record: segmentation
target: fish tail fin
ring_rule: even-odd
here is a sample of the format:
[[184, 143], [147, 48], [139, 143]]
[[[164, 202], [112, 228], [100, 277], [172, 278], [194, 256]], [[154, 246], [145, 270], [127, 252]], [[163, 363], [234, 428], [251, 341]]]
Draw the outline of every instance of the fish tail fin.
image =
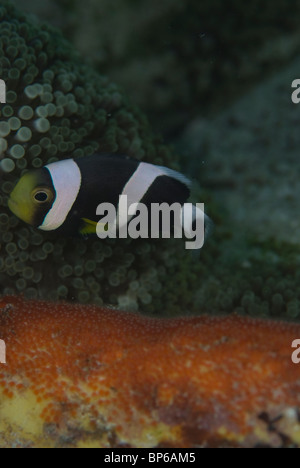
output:
[[214, 223], [211, 218], [207, 215], [205, 213], [204, 226], [204, 232], [205, 240], [210, 237], [213, 233], [214, 229]]
[[211, 219], [205, 214], [204, 209], [204, 205], [202, 209], [198, 206], [187, 203], [183, 205], [181, 212], [181, 221], [182, 227], [187, 238], [192, 239], [196, 237], [197, 239], [198, 248], [202, 248], [203, 245], [206, 240], [211, 234], [213, 230], [214, 225]]

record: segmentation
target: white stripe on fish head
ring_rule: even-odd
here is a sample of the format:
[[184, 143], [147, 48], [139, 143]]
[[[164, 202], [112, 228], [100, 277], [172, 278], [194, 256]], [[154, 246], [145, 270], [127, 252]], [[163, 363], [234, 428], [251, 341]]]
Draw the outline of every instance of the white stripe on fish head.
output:
[[68, 159], [45, 166], [45, 168], [49, 171], [53, 184], [56, 193], [56, 197], [52, 207], [45, 218], [43, 224], [38, 228], [45, 231], [52, 231], [57, 229], [62, 226], [66, 219], [77, 198], [81, 185], [82, 179], [79, 167], [73, 159]]

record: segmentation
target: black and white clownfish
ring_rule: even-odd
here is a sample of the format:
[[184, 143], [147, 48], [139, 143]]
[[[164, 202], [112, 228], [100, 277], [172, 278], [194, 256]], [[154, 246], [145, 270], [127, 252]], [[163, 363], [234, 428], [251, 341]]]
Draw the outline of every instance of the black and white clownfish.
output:
[[[10, 210], [19, 218], [28, 224], [44, 231], [58, 231], [64, 234], [95, 234], [98, 218], [96, 214], [97, 208], [101, 203], [110, 203], [118, 209], [120, 195], [127, 195], [130, 204], [137, 203], [142, 203], [149, 207], [152, 203], [166, 203], [170, 205], [178, 203], [184, 206], [190, 195], [190, 181], [180, 173], [167, 168], [138, 161], [126, 156], [121, 156], [113, 154], [95, 154], [88, 157], [77, 159], [67, 159], [47, 165], [40, 169], [29, 171], [20, 179], [10, 196], [8, 203]], [[195, 207], [191, 221], [191, 228], [198, 215], [204, 217], [206, 233], [210, 225], [210, 219]]]

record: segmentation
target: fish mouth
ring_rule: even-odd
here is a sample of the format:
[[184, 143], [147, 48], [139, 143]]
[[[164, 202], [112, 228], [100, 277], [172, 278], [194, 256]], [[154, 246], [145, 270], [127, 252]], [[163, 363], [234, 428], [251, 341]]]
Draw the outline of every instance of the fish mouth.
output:
[[8, 207], [12, 213], [18, 217], [19, 217], [19, 205], [14, 199], [10, 197], [8, 200]]
[[12, 198], [10, 197], [8, 200], [8, 206], [11, 210], [11, 207], [13, 207], [17, 208], [18, 206], [17, 202]]
[[8, 199], [8, 204], [7, 202], [8, 206], [12, 205], [10, 206], [18, 206], [17, 202], [11, 197]]
[[13, 214], [18, 218], [28, 224], [32, 225], [32, 219], [29, 213], [28, 212], [28, 208], [25, 199], [25, 203], [23, 200], [16, 200], [15, 197], [11, 196], [8, 200], [8, 207]]

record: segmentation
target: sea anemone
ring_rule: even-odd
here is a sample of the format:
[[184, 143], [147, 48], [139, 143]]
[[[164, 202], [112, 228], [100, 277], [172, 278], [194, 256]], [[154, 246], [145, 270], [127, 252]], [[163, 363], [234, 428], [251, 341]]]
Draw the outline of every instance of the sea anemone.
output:
[[[137, 108], [131, 105], [118, 87], [83, 63], [81, 59], [57, 31], [44, 25], [34, 25], [6, 0], [0, 7], [0, 50], [1, 78], [7, 83], [7, 104], [0, 107], [0, 167], [1, 171], [0, 220], [0, 291], [5, 294], [21, 293], [30, 298], [63, 299], [85, 302], [118, 304], [124, 308], [153, 310], [159, 303], [162, 290], [173, 314], [176, 305], [192, 302], [191, 291], [195, 285], [192, 260], [176, 242], [120, 242], [61, 238], [54, 234], [46, 234], [30, 228], [19, 221], [7, 209], [7, 197], [17, 180], [27, 169], [38, 168], [47, 163], [70, 157], [78, 158], [98, 152], [125, 153], [135, 158], [176, 168], [176, 156], [152, 132], [146, 119]], [[190, 285], [188, 292], [177, 286], [184, 281]]]

